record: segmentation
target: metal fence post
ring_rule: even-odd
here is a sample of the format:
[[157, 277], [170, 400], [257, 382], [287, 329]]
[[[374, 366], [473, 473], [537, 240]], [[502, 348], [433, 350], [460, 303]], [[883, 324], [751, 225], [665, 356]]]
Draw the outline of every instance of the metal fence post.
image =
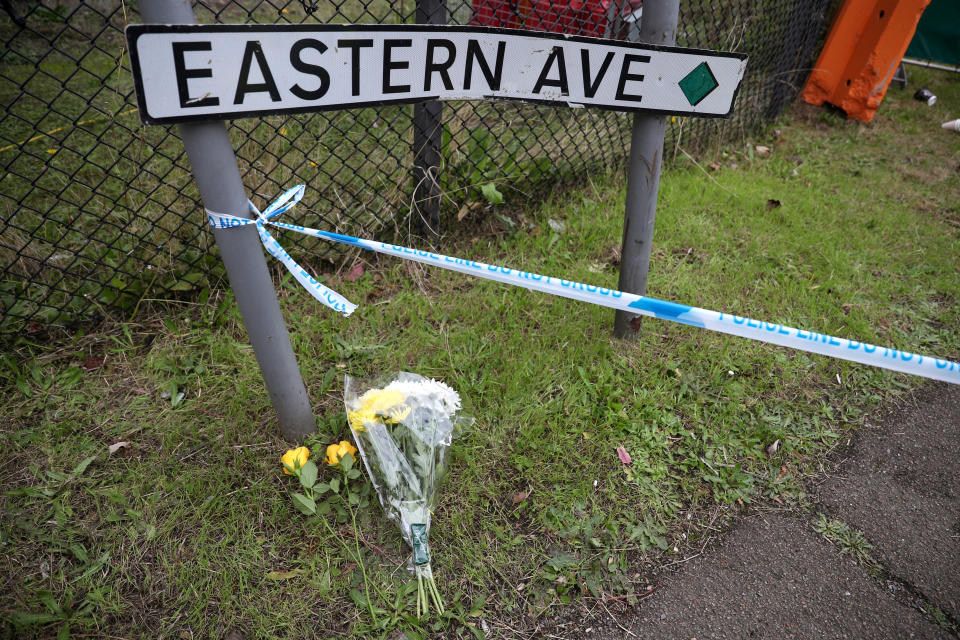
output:
[[[315, 431], [316, 423], [265, 261], [262, 245], [256, 230], [252, 225], [239, 228], [213, 231], [220, 252], [257, 360], [279, 422], [281, 432], [286, 439], [296, 441]], [[222, 121], [193, 124], [181, 124], [179, 130], [205, 207], [210, 210], [242, 217], [249, 217], [246, 193], [226, 127]], [[183, 24], [195, 22], [189, 0], [143, 0], [140, 13], [145, 23]]]
[[[435, 232], [439, 222], [440, 190], [436, 180], [442, 161], [441, 149], [442, 143], [442, 103], [438, 101], [428, 101], [415, 104], [413, 112], [413, 152], [414, 210], [420, 213], [422, 226]], [[442, 25], [447, 23], [447, 12], [445, 0], [417, 0], [415, 19], [418, 24]]]
[[[619, 284], [619, 290], [642, 295], [646, 293], [649, 264], [651, 252], [666, 119], [662, 116], [638, 114], [634, 116], [629, 164]], [[644, 4], [638, 41], [649, 44], [675, 45], [679, 5], [679, 0], [662, 0]], [[623, 311], [616, 311], [613, 335], [620, 338], [637, 338], [640, 330], [641, 316]]]

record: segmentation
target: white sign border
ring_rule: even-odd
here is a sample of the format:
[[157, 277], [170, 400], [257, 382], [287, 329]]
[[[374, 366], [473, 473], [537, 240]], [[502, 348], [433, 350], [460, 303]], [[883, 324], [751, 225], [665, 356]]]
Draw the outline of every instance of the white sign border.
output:
[[[421, 33], [466, 33], [511, 35], [538, 39], [610, 46], [642, 52], [670, 52], [745, 60], [748, 54], [733, 52], [721, 52], [703, 49], [654, 45], [558, 33], [466, 25], [368, 24], [339, 23], [335, 24], [131, 24], [125, 30], [140, 115], [142, 123], [160, 125], [236, 119], [299, 113], [310, 113], [372, 107], [411, 104], [432, 100], [440, 100], [441, 96], [433, 96], [357, 102], [269, 109], [250, 109], [184, 116], [153, 117], [147, 110], [141, 64], [137, 47], [137, 39], [144, 34], [260, 33], [297, 32], [382, 31]], [[523, 97], [492, 96], [481, 98], [486, 100], [530, 103], [556, 107], [585, 108], [611, 111], [705, 118], [730, 118], [743, 83], [742, 77], [733, 92], [729, 110], [725, 113], [684, 112], [649, 108], [576, 103], [560, 99], [535, 99]]]

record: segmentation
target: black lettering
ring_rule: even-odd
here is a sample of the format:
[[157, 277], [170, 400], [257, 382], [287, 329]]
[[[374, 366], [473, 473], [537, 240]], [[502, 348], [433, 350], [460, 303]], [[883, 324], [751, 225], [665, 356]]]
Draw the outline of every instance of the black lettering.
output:
[[[542, 69], [539, 77], [533, 89], [533, 93], [540, 93], [544, 86], [555, 86], [559, 88], [561, 95], [569, 95], [569, 90], [563, 50], [561, 46], [554, 46], [545, 63]], [[548, 79], [547, 77], [555, 61], [557, 61], [559, 68], [559, 79]]]
[[629, 72], [630, 65], [635, 62], [640, 63], [650, 63], [650, 57], [645, 55], [640, 55], [626, 54], [623, 61], [616, 95], [616, 100], [630, 100], [638, 102], [642, 101], [642, 95], [628, 94], [624, 91], [626, 83], [630, 81], [642, 82], [645, 76], [641, 74], [633, 74]]
[[[266, 60], [259, 41], [248, 41], [245, 48], [233, 103], [237, 105], [242, 104], [247, 93], [268, 92], [272, 101], [277, 102], [281, 101], [281, 97]], [[255, 57], [264, 81], [260, 83], [249, 83], [249, 77], [251, 65], [254, 57]]]
[[317, 100], [323, 97], [329, 89], [330, 83], [329, 73], [322, 66], [304, 62], [301, 56], [304, 49], [313, 49], [323, 53], [327, 50], [327, 46], [318, 40], [309, 38], [296, 41], [290, 49], [290, 64], [299, 72], [315, 76], [320, 80], [317, 89], [309, 90], [303, 88], [298, 84], [294, 84], [289, 91], [295, 96], [303, 100]]
[[363, 39], [361, 40], [338, 40], [338, 47], [348, 48], [352, 49], [351, 55], [352, 79], [352, 96], [359, 96], [360, 92], [360, 49], [364, 47], [373, 47], [373, 39]]
[[204, 97], [196, 99], [189, 98], [188, 79], [193, 78], [199, 78], [212, 77], [213, 71], [209, 68], [197, 68], [187, 69], [185, 62], [185, 52], [192, 51], [208, 51], [212, 49], [211, 42], [171, 42], [172, 47], [179, 100], [181, 108], [219, 106], [219, 97]]
[[497, 55], [494, 72], [491, 72], [490, 67], [477, 40], [471, 39], [468, 42], [465, 64], [464, 89], [470, 90], [472, 82], [472, 73], [474, 60], [477, 62], [486, 80], [488, 86], [491, 90], [495, 91], [499, 90], [502, 76], [502, 72], [505, 49], [505, 42], [502, 41], [498, 43]]
[[603, 78], [614, 56], [612, 51], [607, 53], [595, 78], [591, 82], [590, 74], [589, 52], [585, 49], [581, 49], [581, 54], [584, 94], [586, 98], [593, 98], [596, 94], [599, 88]]
[[392, 58], [392, 51], [394, 48], [409, 47], [413, 44], [411, 39], [386, 39], [384, 42], [384, 52], [382, 78], [383, 93], [387, 94], [394, 93], [408, 93], [411, 89], [411, 85], [392, 85], [390, 82], [390, 75], [393, 70], [398, 69], [405, 69], [409, 68], [409, 61], [394, 61]]
[[[424, 91], [431, 91], [432, 74], [439, 73], [445, 89], [452, 90], [453, 86], [449, 73], [449, 69], [452, 65], [455, 59], [455, 46], [450, 40], [444, 39], [431, 39], [427, 41], [424, 86]], [[447, 59], [441, 63], [434, 62], [435, 49], [442, 48], [447, 51]]]

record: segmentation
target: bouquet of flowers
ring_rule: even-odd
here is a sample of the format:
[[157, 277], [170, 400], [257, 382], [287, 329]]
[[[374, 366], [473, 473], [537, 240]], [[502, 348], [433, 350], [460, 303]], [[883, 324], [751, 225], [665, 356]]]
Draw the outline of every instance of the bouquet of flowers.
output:
[[448, 450], [456, 429], [473, 420], [457, 415], [461, 407], [460, 395], [444, 383], [404, 371], [385, 384], [375, 386], [363, 385], [347, 375], [345, 383], [345, 402], [348, 421], [365, 467], [387, 517], [396, 522], [404, 540], [413, 550], [409, 567], [418, 580], [417, 616], [428, 614], [430, 601], [441, 615], [445, 608], [432, 574], [428, 539], [431, 522], [431, 512], [436, 500], [436, 488], [447, 472]]

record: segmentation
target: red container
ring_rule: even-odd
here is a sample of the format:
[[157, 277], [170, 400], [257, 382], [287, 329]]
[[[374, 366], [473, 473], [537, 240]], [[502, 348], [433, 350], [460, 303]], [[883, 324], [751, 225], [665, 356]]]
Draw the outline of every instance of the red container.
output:
[[597, 37], [605, 37], [610, 3], [617, 0], [474, 0], [474, 17], [471, 23], [475, 25], [502, 27]]

